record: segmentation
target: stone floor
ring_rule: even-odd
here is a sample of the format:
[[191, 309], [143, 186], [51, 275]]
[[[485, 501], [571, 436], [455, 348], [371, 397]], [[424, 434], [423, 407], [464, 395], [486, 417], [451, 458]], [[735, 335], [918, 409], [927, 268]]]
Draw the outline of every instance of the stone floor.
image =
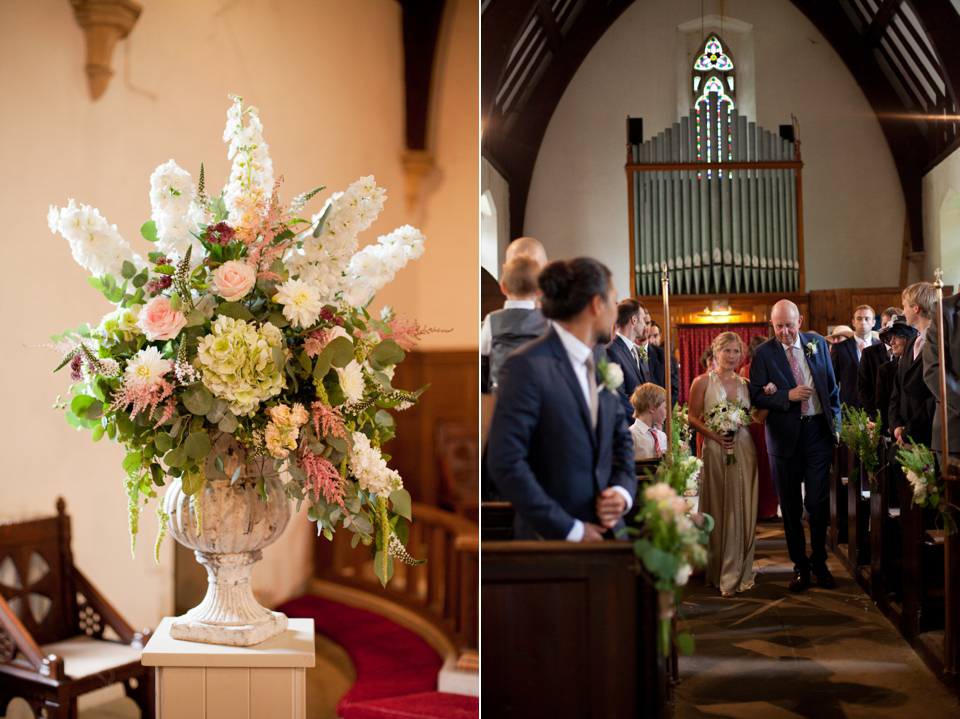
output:
[[697, 643], [694, 655], [680, 658], [680, 682], [675, 691], [675, 719], [718, 717], [765, 719], [804, 717], [820, 719], [862, 718], [867, 719], [960, 716], [957, 698], [942, 685], [831, 554], [828, 566], [838, 582], [834, 590], [822, 590], [815, 585], [801, 594], [791, 594], [787, 587], [793, 575], [779, 523], [764, 523], [759, 526], [754, 567], [757, 574], [755, 587], [730, 599], [722, 599], [716, 589], [705, 587], [702, 577], [692, 579], [684, 598], [682, 627], [691, 633]]
[[[355, 672], [350, 658], [340, 646], [318, 634], [316, 638], [316, 667], [306, 669], [307, 719], [336, 719], [336, 704], [355, 680]], [[101, 703], [81, 709], [78, 719], [140, 719], [140, 710], [133, 701], [123, 696], [121, 688], [114, 687], [101, 690], [103, 694], [98, 698]], [[8, 708], [6, 719], [33, 719], [33, 715], [26, 703], [15, 699]]]

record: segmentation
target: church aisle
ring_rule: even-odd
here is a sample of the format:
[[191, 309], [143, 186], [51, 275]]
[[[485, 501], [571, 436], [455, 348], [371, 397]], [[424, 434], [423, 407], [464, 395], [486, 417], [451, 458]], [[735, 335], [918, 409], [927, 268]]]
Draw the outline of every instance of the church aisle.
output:
[[693, 657], [680, 656], [680, 682], [675, 691], [675, 719], [695, 719], [710, 717], [781, 719], [792, 717], [868, 719], [958, 716], [958, 701], [937, 679], [831, 554], [828, 564], [838, 584], [834, 590], [822, 590], [814, 584], [805, 592], [793, 595], [787, 588], [793, 573], [779, 521], [758, 525], [754, 570], [758, 572], [755, 587], [733, 599], [722, 599], [716, 589], [705, 587], [702, 577], [692, 578], [683, 602], [681, 627], [693, 635], [697, 646]]

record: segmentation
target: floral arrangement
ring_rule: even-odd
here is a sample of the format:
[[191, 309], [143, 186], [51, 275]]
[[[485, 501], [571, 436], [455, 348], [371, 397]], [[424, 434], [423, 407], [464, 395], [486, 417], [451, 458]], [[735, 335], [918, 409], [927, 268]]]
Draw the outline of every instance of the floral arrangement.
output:
[[[854, 451], [868, 476], [873, 491], [877, 491], [877, 475], [880, 469], [879, 447], [879, 437], [876, 428], [882, 424], [881, 414], [878, 409], [875, 419], [871, 419], [865, 410], [854, 408], [844, 404], [841, 407], [840, 439], [843, 443]], [[855, 482], [857, 469], [853, 467], [850, 471], [850, 480]]]
[[[727, 399], [721, 401], [706, 411], [704, 417], [704, 422], [710, 430], [725, 437], [733, 437], [738, 433], [739, 429], [750, 422], [750, 412], [744, 401], [739, 398]], [[737, 461], [733, 448], [725, 451], [726, 457], [725, 461], [726, 465], [735, 465]]]
[[[411, 499], [380, 446], [394, 435], [394, 418], [385, 410], [411, 407], [424, 388], [410, 393], [391, 386], [395, 366], [422, 335], [434, 331], [397, 316], [388, 307], [376, 319], [365, 310], [375, 292], [424, 251], [424, 236], [407, 225], [358, 250], [358, 235], [373, 223], [387, 198], [372, 176], [360, 178], [344, 192], [334, 194], [309, 221], [297, 216], [322, 187], [282, 204], [257, 109], [234, 97], [223, 136], [233, 168], [219, 198], [207, 195], [202, 164], [197, 184], [172, 160], [158, 167], [150, 178], [152, 215], [140, 233], [157, 248], [144, 261], [95, 208], [70, 202], [65, 208], [50, 207], [49, 227], [67, 238], [76, 261], [92, 274], [88, 282], [115, 306], [93, 327], [84, 326], [52, 339], [73, 379], [70, 398], [59, 402], [70, 425], [123, 444], [131, 537], [135, 544], [140, 511], [170, 476], [181, 479], [183, 492], [196, 498], [207, 479], [203, 470], [216, 439], [230, 434], [252, 460], [261, 462], [260, 492], [263, 497], [263, 471], [289, 472], [286, 497], [310, 503], [308, 514], [328, 540], [340, 524], [373, 549], [377, 574], [385, 584], [393, 570], [393, 558], [413, 562], [405, 550]], [[166, 520], [161, 506], [157, 553]]]
[[805, 344], [807, 357], [811, 357], [817, 354], [819, 350], [819, 339], [814, 339]]
[[612, 393], [617, 391], [623, 383], [624, 379], [623, 371], [619, 364], [609, 362], [606, 357], [602, 357], [598, 363], [598, 367], [602, 380], [602, 388]]
[[655, 474], [656, 481], [668, 484], [676, 493], [686, 496], [695, 496], [698, 491], [698, 479], [703, 463], [699, 458], [692, 456], [689, 443], [692, 435], [687, 419], [687, 405], [678, 405], [673, 408], [669, 446], [662, 455]]
[[644, 362], [648, 361], [648, 349], [646, 345], [635, 344], [634, 345], [639, 361]]
[[[666, 482], [659, 482], [649, 486], [643, 491], [637, 519], [641, 522], [639, 537], [634, 544], [634, 551], [654, 579], [656, 588], [661, 591], [660, 624], [660, 647], [665, 656], [669, 651], [671, 618], [680, 602], [682, 590], [694, 569], [705, 566], [708, 558], [707, 541], [714, 524], [711, 515], [691, 513], [691, 504]], [[679, 648], [686, 653], [692, 652], [693, 640], [688, 634], [681, 634], [677, 639]]]
[[922, 444], [913, 444], [912, 439], [908, 445], [898, 447], [896, 458], [913, 490], [913, 503], [918, 506], [936, 508], [943, 520], [945, 533], [952, 534], [957, 532], [956, 522], [951, 512], [951, 506], [946, 503], [944, 480], [937, 475], [934, 456], [931, 450]]

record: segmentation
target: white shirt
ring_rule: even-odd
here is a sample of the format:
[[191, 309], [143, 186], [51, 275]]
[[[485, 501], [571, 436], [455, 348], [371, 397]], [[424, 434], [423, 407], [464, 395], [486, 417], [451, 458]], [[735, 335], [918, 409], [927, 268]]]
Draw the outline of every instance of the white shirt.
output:
[[[855, 334], [854, 337], [857, 349], [857, 354], [858, 360], [861, 359], [861, 355], [863, 350], [870, 346], [875, 342], [880, 340], [875, 340], [872, 334], [868, 334], [867, 338], [862, 338]], [[864, 346], [861, 350], [859, 343], [860, 341], [864, 342]]]
[[[489, 320], [489, 314], [483, 318], [480, 333], [480, 354], [484, 356], [490, 356], [492, 349], [492, 331], [491, 324]], [[506, 300], [502, 309], [511, 309], [515, 308], [532, 310], [536, 308], [536, 303], [532, 300]]]
[[[558, 336], [566, 351], [588, 407], [590, 406], [590, 392], [587, 372], [586, 361], [592, 354], [592, 349], [558, 323], [554, 323]], [[574, 518], [574, 524], [566, 538], [569, 541], [579, 542], [584, 538], [584, 526], [582, 521]], [[620, 493], [626, 500], [627, 506], [625, 512], [632, 508], [633, 499], [625, 488], [618, 486], [611, 487]]]
[[[809, 409], [808, 416], [819, 414], [823, 412], [823, 408], [818, 396], [807, 361], [806, 350], [801, 343], [801, 338], [799, 332], [796, 339], [792, 347], [800, 348], [800, 357], [798, 361], [799, 366], [803, 380], [803, 385], [810, 387], [813, 391], [810, 398]], [[784, 351], [787, 355], [787, 360], [789, 365], [790, 359], [791, 346], [780, 343]], [[823, 343], [818, 343], [819, 351], [825, 351], [823, 347]]]
[[[653, 437], [650, 433], [651, 428], [639, 418], [629, 427], [633, 438], [635, 457], [636, 460], [658, 458], [657, 447]], [[665, 433], [655, 428], [652, 429], [656, 434], [661, 450], [665, 450], [667, 443], [667, 438]]]

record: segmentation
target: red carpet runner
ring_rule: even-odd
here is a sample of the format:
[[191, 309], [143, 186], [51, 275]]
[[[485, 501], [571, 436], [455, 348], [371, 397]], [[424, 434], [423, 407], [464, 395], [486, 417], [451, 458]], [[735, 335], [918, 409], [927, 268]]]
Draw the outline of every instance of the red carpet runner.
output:
[[479, 716], [479, 698], [436, 692], [437, 675], [443, 663], [436, 652], [417, 634], [375, 613], [319, 597], [307, 595], [286, 602], [277, 609], [292, 617], [313, 618], [317, 630], [347, 650], [356, 669], [356, 681], [343, 697], [337, 707], [338, 715], [345, 719], [473, 719]]

